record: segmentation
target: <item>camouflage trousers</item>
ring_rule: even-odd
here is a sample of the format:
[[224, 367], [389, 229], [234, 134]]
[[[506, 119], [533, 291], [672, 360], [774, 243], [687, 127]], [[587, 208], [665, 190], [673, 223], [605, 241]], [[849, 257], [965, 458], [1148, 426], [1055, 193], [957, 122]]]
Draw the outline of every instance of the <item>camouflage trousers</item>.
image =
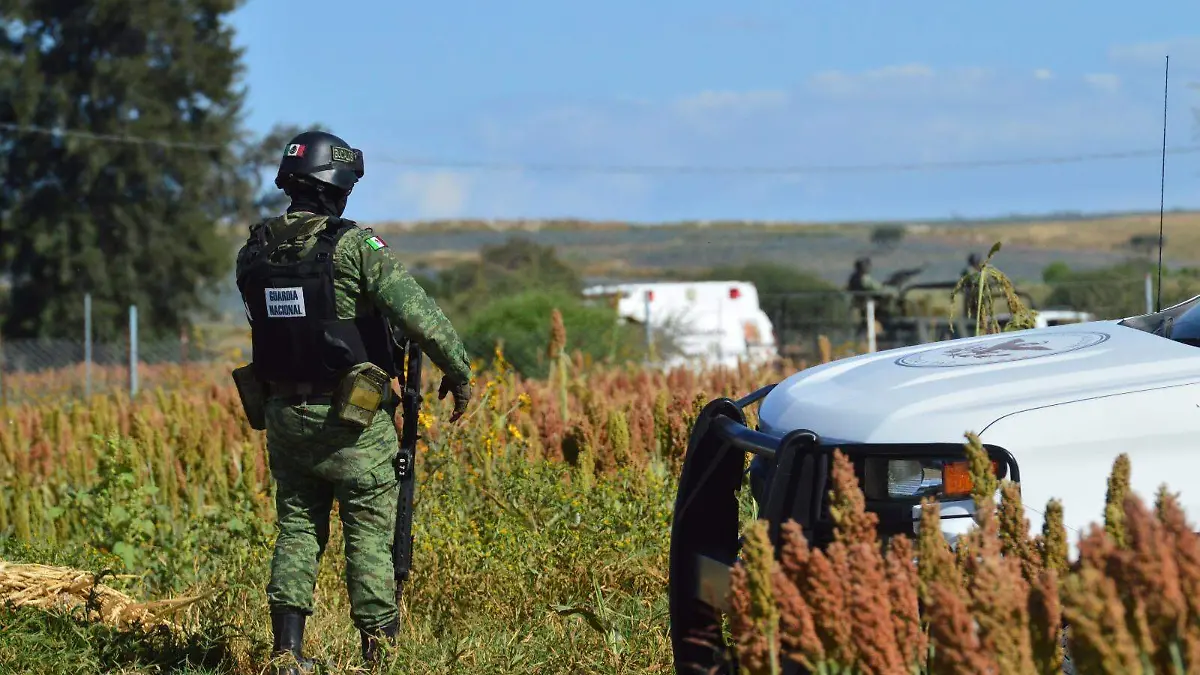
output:
[[267, 592], [271, 612], [294, 611], [311, 615], [318, 565], [326, 547], [333, 499], [337, 499], [344, 536], [347, 586], [353, 623], [360, 629], [371, 631], [398, 618], [392, 552], [399, 486], [393, 461], [398, 451], [397, 436], [393, 421], [398, 402], [394, 395], [376, 414], [371, 426], [363, 430], [341, 422], [327, 405], [287, 405], [276, 399], [266, 403], [267, 444], [271, 473], [276, 482], [277, 536]]

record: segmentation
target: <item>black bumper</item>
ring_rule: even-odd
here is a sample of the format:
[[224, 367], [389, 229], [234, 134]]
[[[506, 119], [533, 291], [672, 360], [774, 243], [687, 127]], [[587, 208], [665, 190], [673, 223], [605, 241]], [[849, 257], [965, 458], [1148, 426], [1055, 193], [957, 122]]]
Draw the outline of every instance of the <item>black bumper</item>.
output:
[[[867, 456], [940, 457], [966, 457], [963, 444], [854, 444], [824, 445], [816, 432], [798, 428], [778, 438], [747, 427], [743, 409], [765, 397], [775, 385], [769, 385], [740, 400], [716, 399], [705, 406], [692, 429], [679, 483], [671, 531], [669, 593], [672, 647], [676, 672], [732, 675], [737, 672], [736, 655], [731, 653], [721, 633], [721, 614], [728, 611], [729, 571], [736, 561], [740, 547], [738, 495], [745, 475], [746, 453], [752, 454], [765, 480], [755, 495], [759, 510], [758, 517], [766, 521], [770, 538], [778, 552], [782, 524], [794, 519], [813, 547], [823, 547], [833, 540], [833, 523], [827, 508], [833, 450], [840, 450], [859, 466]], [[914, 535], [913, 502], [867, 499], [867, 508], [879, 515], [879, 532], [882, 539], [897, 535]], [[984, 445], [993, 458], [1001, 461], [1003, 476], [1019, 481], [1018, 467], [1010, 454], [1001, 448]], [[793, 663], [784, 666], [784, 675], [802, 672]]]

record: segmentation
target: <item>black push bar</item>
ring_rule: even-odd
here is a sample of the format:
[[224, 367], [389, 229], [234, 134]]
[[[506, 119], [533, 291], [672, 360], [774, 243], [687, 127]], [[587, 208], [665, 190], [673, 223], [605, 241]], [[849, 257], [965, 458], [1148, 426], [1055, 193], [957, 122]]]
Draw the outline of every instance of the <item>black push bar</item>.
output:
[[[728, 612], [729, 574], [740, 553], [738, 496], [746, 473], [746, 455], [769, 466], [761, 495], [756, 494], [760, 519], [767, 521], [769, 538], [779, 554], [782, 524], [793, 519], [801, 528], [811, 547], [822, 548], [833, 540], [833, 523], [827, 507], [833, 450], [839, 450], [856, 462], [868, 457], [938, 458], [967, 457], [962, 443], [892, 444], [824, 444], [815, 432], [800, 428], [778, 436], [749, 428], [743, 409], [764, 399], [776, 385], [768, 385], [739, 400], [719, 398], [708, 403], [698, 415], [690, 435], [679, 481], [671, 532], [668, 588], [672, 646], [676, 673], [703, 673], [707, 675], [733, 675], [738, 672], [737, 657], [723, 640], [721, 615]], [[920, 500], [867, 500], [867, 508], [879, 515], [881, 536], [914, 535], [913, 509]], [[1003, 448], [984, 444], [984, 448], [1001, 467], [1001, 474], [1019, 483], [1019, 471], [1013, 456]], [[784, 663], [783, 675], [796, 675], [805, 672], [797, 663]]]

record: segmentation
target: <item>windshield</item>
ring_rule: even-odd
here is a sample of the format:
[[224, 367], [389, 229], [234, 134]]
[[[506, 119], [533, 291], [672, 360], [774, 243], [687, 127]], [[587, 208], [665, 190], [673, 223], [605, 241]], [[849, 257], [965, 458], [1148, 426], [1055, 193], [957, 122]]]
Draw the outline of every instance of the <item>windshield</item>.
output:
[[1185, 344], [1200, 346], [1200, 295], [1187, 301], [1155, 313], [1129, 318], [1119, 322], [1120, 325], [1140, 330]]

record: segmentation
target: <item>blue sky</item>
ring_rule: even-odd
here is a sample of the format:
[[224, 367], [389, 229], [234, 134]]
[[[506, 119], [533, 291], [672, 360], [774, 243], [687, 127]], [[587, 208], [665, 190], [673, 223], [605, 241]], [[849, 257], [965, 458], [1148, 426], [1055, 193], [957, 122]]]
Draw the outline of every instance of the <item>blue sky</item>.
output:
[[[250, 127], [266, 131], [274, 122], [323, 123], [365, 152], [367, 171], [345, 215], [364, 221], [452, 217], [569, 217], [644, 221], [735, 218], [789, 220], [936, 218], [1072, 210], [1158, 209], [1164, 56], [1171, 54], [1169, 147], [1200, 144], [1194, 113], [1200, 101], [1200, 4], [1177, 0], [1134, 11], [1135, 3], [1108, 0], [1043, 2], [827, 1], [609, 0], [605, 3], [460, 1], [431, 2], [251, 0], [233, 17], [246, 56]], [[903, 172], [680, 173], [537, 170], [536, 165], [605, 166], [800, 167], [1002, 160], [1144, 150], [1148, 157], [1062, 164]], [[1166, 207], [1200, 207], [1200, 153], [1167, 156]], [[437, 163], [497, 163], [517, 170], [476, 170]]]

